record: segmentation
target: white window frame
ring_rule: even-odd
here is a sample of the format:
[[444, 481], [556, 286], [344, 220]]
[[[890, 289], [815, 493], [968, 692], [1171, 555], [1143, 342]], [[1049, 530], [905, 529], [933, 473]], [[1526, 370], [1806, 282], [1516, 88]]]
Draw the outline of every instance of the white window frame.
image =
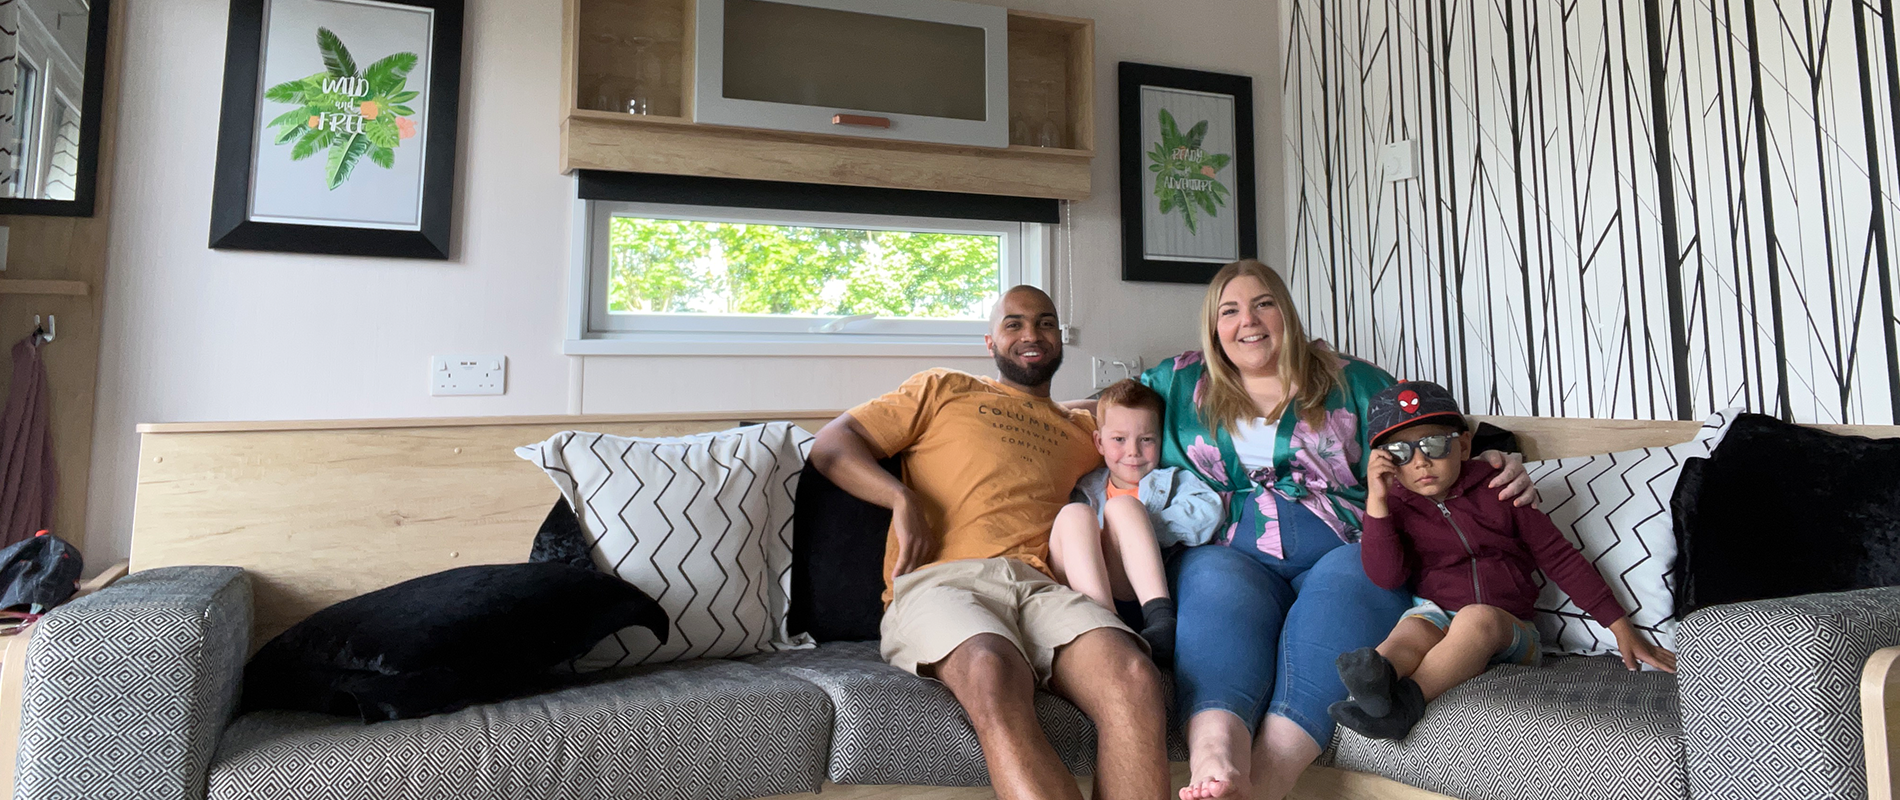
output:
[[1043, 224], [825, 212], [810, 212], [626, 202], [579, 200], [575, 202], [568, 328], [563, 352], [570, 355], [760, 355], [981, 357], [988, 354], [983, 345], [988, 320], [862, 319], [807, 315], [734, 315], [691, 313], [609, 314], [609, 221], [616, 216], [713, 222], [999, 235], [1003, 274], [998, 289], [1020, 284], [1046, 286], [1049, 235]]

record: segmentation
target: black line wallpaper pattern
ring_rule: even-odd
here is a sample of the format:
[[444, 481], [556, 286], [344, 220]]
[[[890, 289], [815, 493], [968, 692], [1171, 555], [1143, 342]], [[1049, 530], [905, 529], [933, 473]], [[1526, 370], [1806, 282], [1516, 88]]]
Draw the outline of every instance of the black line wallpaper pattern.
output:
[[[1892, 0], [1773, 2], [1742, 0], [1552, 1], [1388, 0], [1355, 4], [1286, 0], [1286, 154], [1292, 169], [1288, 273], [1300, 308], [1313, 332], [1404, 377], [1434, 379], [1457, 391], [1472, 413], [1690, 419], [1733, 405], [1804, 422], [1900, 423], [1900, 348], [1896, 344], [1896, 194], [1900, 194], [1900, 84]], [[1418, 141], [1417, 178], [1389, 183], [1380, 160], [1388, 142]]]

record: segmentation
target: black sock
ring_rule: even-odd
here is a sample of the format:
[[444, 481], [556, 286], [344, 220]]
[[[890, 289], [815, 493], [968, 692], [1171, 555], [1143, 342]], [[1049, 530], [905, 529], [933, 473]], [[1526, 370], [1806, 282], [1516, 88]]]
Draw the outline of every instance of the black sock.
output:
[[1338, 701], [1330, 705], [1327, 711], [1334, 721], [1369, 738], [1392, 740], [1404, 739], [1422, 717], [1426, 704], [1419, 686], [1409, 677], [1400, 680], [1394, 688], [1390, 713], [1382, 716], [1374, 716], [1367, 713], [1356, 700]]
[[1373, 648], [1367, 647], [1341, 654], [1335, 662], [1341, 680], [1360, 709], [1370, 716], [1382, 717], [1390, 713], [1393, 703], [1393, 693], [1398, 680], [1393, 665]]
[[1146, 601], [1141, 607], [1143, 626], [1140, 635], [1150, 646], [1153, 658], [1159, 665], [1171, 663], [1173, 656], [1177, 619], [1175, 603], [1171, 598], [1162, 597]]

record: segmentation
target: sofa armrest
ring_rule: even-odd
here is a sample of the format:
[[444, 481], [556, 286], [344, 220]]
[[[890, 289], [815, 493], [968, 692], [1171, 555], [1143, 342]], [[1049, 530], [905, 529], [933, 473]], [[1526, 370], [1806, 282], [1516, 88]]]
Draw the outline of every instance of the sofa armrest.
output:
[[173, 567], [134, 573], [108, 588], [52, 610], [38, 622], [27, 654], [15, 797], [24, 800], [109, 797], [145, 800], [204, 798], [207, 767], [237, 701], [243, 664], [248, 654], [252, 617], [251, 582], [241, 569], [229, 567]]
[[1685, 770], [1691, 799], [1867, 797], [1859, 688], [1863, 667], [1875, 650], [1900, 644], [1900, 586], [1731, 604], [1703, 609], [1683, 620], [1676, 633]]
[[1894, 768], [1900, 760], [1900, 687], [1900, 646], [1878, 649], [1868, 660], [1862, 672], [1860, 686], [1861, 714], [1869, 800], [1893, 800], [1900, 795], [1900, 784], [1896, 784]]

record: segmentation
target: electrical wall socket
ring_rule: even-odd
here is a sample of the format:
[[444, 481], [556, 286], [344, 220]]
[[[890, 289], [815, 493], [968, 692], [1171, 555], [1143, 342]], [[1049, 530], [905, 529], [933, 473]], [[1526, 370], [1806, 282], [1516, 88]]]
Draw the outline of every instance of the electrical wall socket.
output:
[[1091, 357], [1092, 389], [1103, 389], [1120, 380], [1131, 378], [1138, 378], [1142, 370], [1142, 362], [1141, 358], [1122, 359]]
[[430, 394], [436, 396], [469, 395], [500, 395], [506, 392], [506, 357], [501, 355], [451, 355], [432, 357], [430, 371]]

